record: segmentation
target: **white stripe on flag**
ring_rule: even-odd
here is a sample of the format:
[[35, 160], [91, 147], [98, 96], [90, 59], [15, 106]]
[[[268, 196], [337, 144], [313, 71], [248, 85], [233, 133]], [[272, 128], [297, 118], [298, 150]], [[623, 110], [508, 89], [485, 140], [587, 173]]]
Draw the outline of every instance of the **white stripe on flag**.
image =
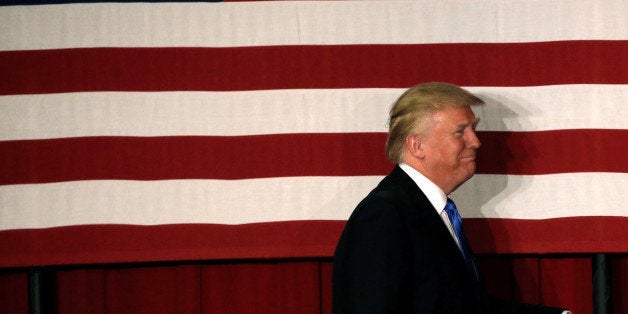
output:
[[588, 172], [586, 173], [570, 173], [546, 175], [475, 175], [451, 195], [460, 209], [463, 217], [509, 218], [520, 219], [541, 219], [578, 216], [628, 216], [628, 211], [624, 205], [628, 203], [628, 194], [620, 192], [621, 188], [628, 186], [628, 173], [598, 173]]
[[[0, 140], [36, 139], [91, 136], [149, 136], [204, 135], [230, 136], [260, 134], [351, 132], [387, 132], [386, 118], [391, 105], [400, 94], [402, 89], [331, 89], [327, 90], [284, 90], [229, 92], [173, 92], [145, 93], [107, 92], [0, 96]], [[487, 101], [487, 105], [474, 109], [481, 118], [479, 131], [536, 131], [566, 129], [628, 129], [628, 106], [616, 106], [623, 102], [628, 94], [628, 87], [624, 85], [562, 85], [537, 87], [474, 87], [468, 88]]]
[[621, 40], [627, 37], [628, 21], [622, 13], [628, 12], [628, 2], [621, 0], [589, 1], [482, 1], [451, 0], [445, 1], [271, 1], [211, 4], [205, 3], [107, 3], [29, 6], [10, 6], [0, 8], [0, 21], [9, 27], [0, 33], [0, 50], [21, 50], [84, 47], [225, 47], [244, 46], [334, 44], [364, 44], [500, 42], [558, 41], [563, 40]]
[[[380, 176], [356, 177], [294, 177], [229, 181], [213, 180], [121, 181], [80, 181], [46, 184], [0, 186], [0, 230], [27, 228], [42, 228], [69, 225], [96, 224], [128, 224], [149, 225], [183, 223], [206, 223], [229, 224], [298, 220], [345, 220], [357, 204], [380, 180]], [[452, 195], [461, 209], [463, 217], [538, 219], [578, 216], [627, 216], [624, 204], [628, 203], [628, 195], [624, 193], [608, 193], [622, 186], [628, 186], [628, 175], [624, 173], [571, 173], [565, 174], [527, 176], [505, 175], [477, 175]], [[604, 206], [599, 206], [600, 198], [605, 200]]]

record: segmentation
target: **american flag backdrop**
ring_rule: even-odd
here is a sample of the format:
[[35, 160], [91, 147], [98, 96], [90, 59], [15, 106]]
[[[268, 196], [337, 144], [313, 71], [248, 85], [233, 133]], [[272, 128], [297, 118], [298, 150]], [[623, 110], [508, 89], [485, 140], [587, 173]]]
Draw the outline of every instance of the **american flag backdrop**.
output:
[[0, 17], [0, 267], [60, 264], [243, 258], [331, 256], [342, 227], [354, 207], [394, 166], [384, 156], [387, 111], [403, 90], [423, 81], [443, 81], [463, 86], [488, 102], [477, 110], [481, 143], [477, 175], [453, 193], [475, 250], [481, 253], [628, 252], [628, 1], [429, 0], [425, 1], [321, 1], [173, 2], [31, 4], [2, 2]]

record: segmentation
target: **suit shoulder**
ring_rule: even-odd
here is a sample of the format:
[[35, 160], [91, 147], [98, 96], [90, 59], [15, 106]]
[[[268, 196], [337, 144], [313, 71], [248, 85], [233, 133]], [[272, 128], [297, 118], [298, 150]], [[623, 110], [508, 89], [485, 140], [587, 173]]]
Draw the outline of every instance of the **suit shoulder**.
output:
[[403, 192], [397, 190], [375, 189], [368, 194], [356, 207], [351, 215], [353, 219], [358, 219], [358, 217], [364, 218], [368, 217], [386, 215], [392, 215], [399, 216], [404, 209], [411, 206]]

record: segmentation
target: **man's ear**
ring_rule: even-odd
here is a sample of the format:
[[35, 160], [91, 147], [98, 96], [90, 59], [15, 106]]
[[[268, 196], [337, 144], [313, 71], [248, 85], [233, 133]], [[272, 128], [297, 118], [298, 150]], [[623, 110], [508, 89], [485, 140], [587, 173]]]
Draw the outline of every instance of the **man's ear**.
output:
[[423, 158], [424, 154], [423, 148], [424, 148], [423, 142], [423, 138], [418, 134], [409, 134], [406, 138], [405, 145], [410, 155], [416, 158]]

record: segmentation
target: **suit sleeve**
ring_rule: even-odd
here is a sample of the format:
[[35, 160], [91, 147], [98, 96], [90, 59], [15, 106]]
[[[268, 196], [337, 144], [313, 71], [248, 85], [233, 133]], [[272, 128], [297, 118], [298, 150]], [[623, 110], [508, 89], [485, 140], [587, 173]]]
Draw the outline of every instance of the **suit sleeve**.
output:
[[383, 200], [376, 200], [360, 204], [348, 222], [339, 242], [334, 258], [333, 283], [333, 310], [334, 314], [349, 313], [395, 313], [407, 307], [403, 302], [408, 302], [409, 298], [403, 294], [408, 292], [410, 261], [410, 252], [408, 235], [403, 225], [402, 220], [393, 205]]
[[566, 310], [564, 309], [551, 307], [539, 305], [517, 302], [516, 301], [504, 300], [495, 297], [491, 297], [490, 301], [493, 313], [500, 314], [561, 314]]

